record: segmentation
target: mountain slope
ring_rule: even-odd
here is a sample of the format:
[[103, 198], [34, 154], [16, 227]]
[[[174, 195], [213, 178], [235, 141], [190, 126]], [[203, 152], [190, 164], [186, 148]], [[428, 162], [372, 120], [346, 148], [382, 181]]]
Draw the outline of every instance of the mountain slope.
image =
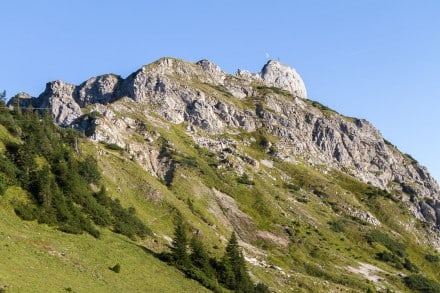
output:
[[[306, 90], [300, 77], [294, 70], [275, 61], [268, 62], [259, 75], [240, 70], [236, 76], [226, 74], [212, 63], [206, 60], [193, 64], [170, 58], [164, 58], [135, 72], [126, 79], [113, 75], [106, 75], [91, 79], [77, 87], [59, 81], [48, 83], [46, 90], [39, 98], [20, 97], [16, 100], [23, 108], [30, 104], [37, 108], [50, 108], [55, 117], [55, 122], [63, 126], [74, 125], [86, 131], [97, 141], [115, 143], [122, 147], [138, 145], [129, 138], [124, 137], [127, 127], [135, 132], [141, 121], [137, 116], [150, 117], [154, 115], [176, 124], [188, 123], [187, 132], [200, 147], [209, 147], [211, 137], [215, 146], [218, 134], [228, 135], [243, 131], [247, 133], [258, 132], [273, 136], [276, 141], [277, 158], [294, 162], [297, 157], [313, 165], [322, 164], [339, 169], [365, 182], [384, 189], [395, 189], [420, 199], [428, 197], [438, 201], [439, 187], [429, 173], [412, 158], [401, 153], [381, 136], [380, 132], [365, 120], [345, 117], [317, 103], [306, 99]], [[436, 225], [439, 211], [435, 203], [428, 205], [416, 200], [417, 217], [427, 219]], [[95, 123], [87, 113], [100, 114], [105, 119], [95, 121], [104, 123], [92, 131], [86, 122]], [[105, 107], [126, 97], [136, 103], [127, 105], [118, 102], [118, 109]], [[230, 147], [226, 141], [221, 147]], [[210, 150], [221, 151], [218, 147]], [[114, 121], [118, 123], [105, 124]]]
[[140, 218], [151, 228], [155, 235], [139, 242], [145, 247], [156, 252], [166, 251], [174, 229], [173, 218], [177, 211], [186, 219], [191, 231], [200, 235], [212, 255], [219, 257], [228, 237], [233, 230], [237, 233], [255, 281], [262, 281], [278, 292], [301, 291], [357, 290], [364, 291], [369, 288], [403, 290], [414, 285], [399, 276], [419, 273], [438, 282], [436, 254], [432, 249], [440, 247], [438, 228], [440, 217], [439, 188], [426, 169], [383, 139], [379, 132], [368, 121], [343, 116], [316, 102], [308, 100], [303, 82], [293, 69], [274, 61], [268, 62], [259, 75], [240, 70], [235, 76], [226, 74], [211, 62], [205, 60], [194, 64], [170, 58], [164, 58], [139, 70], [125, 79], [114, 75], [106, 75], [90, 79], [79, 86], [70, 85], [59, 81], [48, 84], [44, 93], [38, 99], [22, 94], [10, 102], [10, 106], [49, 108], [59, 125], [76, 127], [90, 138], [81, 145], [81, 151], [95, 155], [103, 174], [103, 182], [111, 197], [118, 198], [124, 206], [134, 206]]

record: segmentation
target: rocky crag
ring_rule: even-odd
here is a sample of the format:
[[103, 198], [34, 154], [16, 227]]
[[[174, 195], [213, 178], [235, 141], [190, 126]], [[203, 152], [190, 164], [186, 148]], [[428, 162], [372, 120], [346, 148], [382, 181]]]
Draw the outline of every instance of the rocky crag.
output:
[[[85, 132], [92, 140], [114, 144], [125, 149], [147, 170], [155, 176], [164, 179], [172, 173], [173, 163], [171, 159], [163, 155], [154, 143], [160, 135], [156, 132], [145, 129], [135, 115], [141, 115], [162, 126], [168, 123], [185, 125], [185, 131], [193, 140], [195, 145], [217, 153], [219, 162], [233, 165], [238, 174], [243, 174], [246, 164], [258, 168], [259, 164], [271, 165], [267, 160], [260, 161], [245, 152], [239, 145], [253, 142], [252, 140], [239, 143], [228, 134], [264, 132], [265, 137], [259, 143], [269, 152], [279, 159], [293, 163], [302, 162], [322, 169], [324, 173], [334, 168], [371, 185], [396, 193], [415, 217], [428, 223], [434, 227], [440, 227], [440, 195], [439, 186], [426, 169], [409, 156], [402, 153], [384, 138], [372, 124], [365, 120], [343, 116], [314, 101], [308, 100], [304, 82], [295, 70], [276, 61], [269, 61], [258, 74], [239, 69], [236, 75], [227, 74], [213, 63], [207, 60], [191, 63], [171, 58], [163, 58], [153, 63], [143, 67], [126, 78], [111, 74], [94, 77], [77, 86], [60, 81], [49, 82], [44, 92], [38, 97], [20, 94], [10, 102], [11, 107], [18, 104], [22, 107], [46, 108], [50, 110], [56, 123], [65, 127], [71, 126]], [[233, 162], [224, 163], [224, 158], [232, 153], [237, 159]], [[132, 140], [135, 133], [143, 139]]]

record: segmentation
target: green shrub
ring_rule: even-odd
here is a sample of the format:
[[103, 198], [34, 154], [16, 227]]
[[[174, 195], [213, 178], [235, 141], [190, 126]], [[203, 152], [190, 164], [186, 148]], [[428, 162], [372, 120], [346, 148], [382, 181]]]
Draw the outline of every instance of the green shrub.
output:
[[401, 257], [405, 257], [406, 255], [405, 251], [406, 247], [405, 245], [399, 242], [392, 239], [386, 234], [378, 230], [373, 230], [366, 235], [366, 238], [369, 243], [377, 242], [383, 245], [393, 253]]
[[121, 151], [123, 151], [123, 148], [118, 145], [114, 143], [104, 143], [105, 147], [110, 150]]
[[85, 160], [79, 163], [79, 174], [89, 183], [97, 183], [101, 177], [100, 171], [99, 171], [96, 159], [91, 156], [87, 156]]
[[88, 116], [93, 119], [102, 118], [103, 116], [100, 112], [96, 111], [93, 111], [89, 113]]
[[284, 188], [289, 189], [289, 191], [294, 192], [296, 192], [300, 190], [300, 187], [292, 183], [284, 183]]
[[136, 235], [142, 238], [152, 234], [151, 230], [141, 222], [135, 214], [134, 208], [124, 209], [120, 204], [119, 200], [111, 200], [111, 212], [113, 219], [113, 224], [114, 232], [122, 234], [134, 240]]
[[254, 292], [257, 293], [269, 293], [271, 292], [268, 287], [268, 286], [262, 283], [259, 283], [255, 285]]
[[418, 164], [418, 162], [414, 157], [407, 153], [404, 155], [410, 160], [411, 164]]
[[425, 254], [425, 258], [428, 262], [435, 263], [436, 263], [440, 261], [440, 257], [438, 255], [428, 254], [426, 256]]
[[376, 255], [378, 259], [384, 262], [391, 263], [394, 267], [398, 269], [402, 269], [404, 266], [401, 261], [399, 257], [394, 254], [387, 251], [382, 251], [384, 252], [377, 253], [377, 255]]
[[108, 268], [116, 273], [120, 273], [121, 267], [119, 263], [118, 263], [112, 267], [110, 267]]
[[418, 274], [416, 275], [411, 275], [404, 278], [405, 285], [409, 288], [420, 292], [433, 293], [440, 293], [440, 284], [435, 281], [434, 281], [423, 276]]
[[247, 174], [243, 174], [241, 177], [237, 178], [237, 182], [241, 184], [249, 185], [253, 185], [255, 184], [252, 179], [249, 178]]
[[177, 161], [182, 164], [187, 166], [197, 168], [198, 166], [197, 159], [195, 157], [189, 156], [188, 157], [184, 157], [178, 160]]
[[329, 221], [328, 223], [330, 227], [331, 230], [335, 232], [344, 232], [345, 230], [344, 225], [342, 221]]
[[197, 281], [202, 285], [207, 288], [216, 293], [220, 293], [224, 292], [224, 291], [217, 281], [217, 280], [211, 278], [206, 275], [203, 271], [199, 269], [194, 267], [190, 267], [183, 270], [186, 276]]
[[420, 272], [419, 271], [419, 268], [414, 264], [407, 258], [405, 258], [405, 261], [403, 265], [405, 269], [406, 269], [411, 272], [416, 273]]

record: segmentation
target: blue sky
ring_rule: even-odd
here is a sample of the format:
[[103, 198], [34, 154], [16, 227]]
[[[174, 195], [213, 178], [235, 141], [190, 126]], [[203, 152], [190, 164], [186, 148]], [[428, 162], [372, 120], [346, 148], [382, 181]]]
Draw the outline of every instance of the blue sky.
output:
[[139, 0], [105, 1], [14, 0], [0, 2], [0, 90], [6, 89], [8, 96], [24, 91], [36, 96], [43, 91], [46, 82], [59, 79], [76, 84], [99, 74], [114, 73], [126, 76], [143, 65], [166, 55], [192, 61], [208, 58], [231, 74], [240, 68], [258, 72], [267, 60], [267, 56], [294, 67], [303, 77], [310, 97], [346, 115], [364, 118], [372, 122], [386, 138], [427, 167], [436, 178], [440, 180], [440, 140], [438, 136], [440, 100], [440, 0], [353, 0], [219, 1], [143, 1]]

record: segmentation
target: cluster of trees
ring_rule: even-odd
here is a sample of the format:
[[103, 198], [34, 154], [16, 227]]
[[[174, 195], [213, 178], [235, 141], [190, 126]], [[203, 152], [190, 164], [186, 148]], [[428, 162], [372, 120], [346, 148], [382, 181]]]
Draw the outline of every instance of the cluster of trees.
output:
[[178, 222], [175, 229], [171, 253], [165, 256], [167, 261], [171, 263], [184, 272], [187, 276], [196, 280], [206, 287], [215, 292], [224, 292], [223, 287], [235, 292], [246, 293], [263, 293], [270, 292], [267, 286], [261, 283], [253, 284], [246, 268], [245, 260], [239, 246], [235, 233], [232, 234], [226, 247], [225, 253], [221, 260], [210, 257], [199, 237], [195, 234], [190, 240], [187, 236], [186, 229], [184, 222], [179, 218]]
[[5, 141], [5, 151], [0, 161], [0, 195], [8, 186], [16, 185], [28, 191], [29, 200], [15, 200], [14, 205], [16, 213], [25, 220], [34, 220], [58, 227], [62, 231], [76, 234], [85, 231], [96, 237], [101, 236], [98, 227], [112, 227], [115, 232], [123, 234], [131, 238], [138, 236], [143, 237], [150, 233], [149, 229], [139, 220], [133, 208], [126, 209], [122, 207], [119, 201], [111, 199], [105, 192], [105, 188], [101, 186], [98, 192], [93, 192], [92, 184], [99, 187], [101, 175], [95, 159], [91, 156], [84, 157], [77, 153], [75, 149], [81, 134], [72, 129], [63, 129], [54, 124], [51, 116], [47, 113], [41, 115], [31, 108], [23, 111], [16, 107], [13, 111], [2, 106], [0, 123], [18, 140]]

